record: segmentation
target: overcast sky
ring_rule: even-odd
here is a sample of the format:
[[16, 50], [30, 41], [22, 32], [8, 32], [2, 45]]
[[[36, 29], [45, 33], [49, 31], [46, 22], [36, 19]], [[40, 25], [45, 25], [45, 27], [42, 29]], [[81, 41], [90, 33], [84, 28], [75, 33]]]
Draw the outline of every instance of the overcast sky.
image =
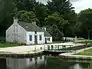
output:
[[[73, 5], [74, 6], [77, 13], [81, 11], [82, 10], [89, 8], [92, 8], [92, 0], [70, 0]], [[41, 1], [42, 3], [47, 4], [45, 3], [49, 0], [38, 0], [36, 1]]]
[[92, 8], [92, 0], [71, 0], [72, 3], [75, 8], [75, 9], [77, 13], [81, 11], [82, 10], [89, 8]]

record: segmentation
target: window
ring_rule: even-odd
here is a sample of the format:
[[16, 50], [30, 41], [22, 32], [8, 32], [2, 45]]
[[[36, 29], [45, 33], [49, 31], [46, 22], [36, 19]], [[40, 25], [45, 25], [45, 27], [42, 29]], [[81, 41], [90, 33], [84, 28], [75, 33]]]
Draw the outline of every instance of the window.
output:
[[39, 35], [39, 40], [42, 40], [42, 35]]
[[32, 41], [32, 35], [30, 35], [29, 38], [30, 41]]
[[46, 39], [49, 41], [50, 41], [50, 38]]

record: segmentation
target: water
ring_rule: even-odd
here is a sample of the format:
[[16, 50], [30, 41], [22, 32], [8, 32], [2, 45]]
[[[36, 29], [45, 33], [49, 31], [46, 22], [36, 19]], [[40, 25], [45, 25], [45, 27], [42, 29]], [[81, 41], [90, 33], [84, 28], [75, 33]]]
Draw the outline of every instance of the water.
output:
[[92, 69], [92, 62], [90, 61], [85, 61], [81, 60], [83, 61], [75, 60], [77, 61], [74, 60], [62, 59], [58, 57], [46, 56], [41, 56], [32, 58], [31, 57], [29, 58], [18, 58], [20, 59], [14, 58], [6, 58], [6, 60], [4, 59], [0, 59], [0, 69]]

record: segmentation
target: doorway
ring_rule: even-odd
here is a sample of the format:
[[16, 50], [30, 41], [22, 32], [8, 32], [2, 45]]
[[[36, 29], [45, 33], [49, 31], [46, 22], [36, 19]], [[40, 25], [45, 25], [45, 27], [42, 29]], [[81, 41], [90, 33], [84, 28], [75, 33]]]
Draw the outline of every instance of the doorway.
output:
[[35, 44], [37, 44], [37, 35], [35, 35]]

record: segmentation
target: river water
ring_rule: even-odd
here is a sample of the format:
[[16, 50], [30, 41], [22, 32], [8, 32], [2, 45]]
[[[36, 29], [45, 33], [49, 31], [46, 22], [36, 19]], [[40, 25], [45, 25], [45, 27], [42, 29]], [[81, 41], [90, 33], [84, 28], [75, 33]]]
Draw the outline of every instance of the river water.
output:
[[75, 62], [75, 60], [61, 59], [60, 57], [46, 56], [38, 56], [40, 57], [36, 57], [30, 58], [32, 57], [28, 58], [22, 58], [16, 59], [18, 58], [12, 58], [0, 59], [0, 69], [92, 69], [92, 62], [91, 61], [87, 61], [79, 60], [81, 61], [77, 60]]

